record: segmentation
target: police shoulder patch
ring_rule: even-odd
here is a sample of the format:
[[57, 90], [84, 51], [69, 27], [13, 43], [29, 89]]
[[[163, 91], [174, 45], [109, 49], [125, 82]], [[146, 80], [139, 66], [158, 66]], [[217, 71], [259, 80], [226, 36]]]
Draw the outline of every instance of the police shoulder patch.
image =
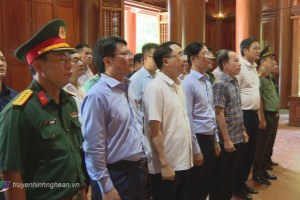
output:
[[22, 93], [21, 93], [17, 99], [16, 98], [12, 104], [13, 105], [17, 106], [21, 106], [25, 104], [30, 97], [32, 95], [33, 91], [29, 89], [24, 90]]

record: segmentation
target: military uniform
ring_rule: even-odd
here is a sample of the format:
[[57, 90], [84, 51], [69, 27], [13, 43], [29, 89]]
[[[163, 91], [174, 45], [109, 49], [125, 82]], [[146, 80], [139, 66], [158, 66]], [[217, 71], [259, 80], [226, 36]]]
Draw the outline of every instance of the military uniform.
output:
[[[263, 110], [266, 122], [266, 129], [259, 129], [259, 133], [257, 139], [257, 144], [254, 164], [253, 167], [253, 176], [266, 176], [266, 170], [267, 164], [269, 160], [269, 156], [270, 146], [274, 146], [270, 143], [274, 143], [278, 125], [279, 115], [279, 110], [280, 106], [279, 97], [277, 91], [276, 85], [270, 73], [261, 68], [258, 71], [260, 83], [260, 93], [262, 101], [263, 106]], [[268, 46], [261, 53], [262, 57], [273, 55]]]
[[[70, 94], [61, 89], [56, 89], [59, 94], [59, 103], [56, 103], [52, 97], [42, 86], [38, 81], [34, 78], [30, 86], [22, 92], [4, 108], [0, 115], [0, 169], [4, 172], [14, 171], [20, 172], [26, 193], [26, 198], [31, 200], [66, 199], [71, 199], [78, 194], [83, 187], [85, 187], [83, 173], [81, 167], [81, 163], [80, 148], [82, 144], [81, 125], [78, 118], [78, 113], [75, 101]], [[58, 51], [69, 52], [75, 51], [65, 41], [65, 23], [61, 20], [53, 20], [47, 24], [34, 36], [16, 50], [15, 55], [19, 60], [27, 62], [29, 65], [46, 52], [54, 52]], [[12, 188], [14, 183], [10, 183]]]

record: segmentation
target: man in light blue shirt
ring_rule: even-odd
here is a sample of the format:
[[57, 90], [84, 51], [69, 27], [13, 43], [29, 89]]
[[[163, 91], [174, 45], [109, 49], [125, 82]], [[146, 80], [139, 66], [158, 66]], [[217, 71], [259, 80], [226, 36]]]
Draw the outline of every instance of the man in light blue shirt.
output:
[[186, 47], [184, 51], [188, 58], [188, 61], [192, 68], [190, 72], [182, 82], [183, 87], [185, 94], [188, 117], [190, 122], [191, 132], [193, 135], [193, 148], [194, 160], [199, 160], [203, 162], [199, 163], [194, 163], [195, 166], [191, 170], [189, 182], [189, 190], [187, 199], [192, 200], [205, 200], [212, 191], [213, 189], [214, 171], [215, 157], [219, 155], [220, 149], [218, 144], [219, 140], [217, 133], [217, 127], [215, 119], [215, 114], [212, 95], [212, 87], [208, 76], [205, 72], [209, 66], [208, 57], [207, 59], [208, 50], [204, 43], [197, 42], [193, 42]]
[[142, 47], [143, 61], [144, 63], [141, 69], [131, 76], [130, 80], [131, 82], [129, 86], [129, 90], [131, 90], [134, 95], [135, 100], [141, 105], [142, 96], [146, 86], [154, 79], [156, 70], [157, 70], [157, 67], [154, 61], [153, 56], [154, 51], [158, 48], [158, 44], [152, 43], [147, 43]]
[[84, 100], [82, 108], [83, 131], [85, 158], [87, 170], [91, 178], [92, 192], [92, 199], [131, 199], [144, 200], [146, 195], [145, 184], [145, 172], [146, 168], [145, 155], [142, 142], [142, 128], [137, 121], [137, 108], [133, 101], [128, 93], [129, 80], [124, 76], [128, 74], [133, 63], [133, 57], [130, 51], [128, 50], [126, 41], [118, 37], [110, 37], [98, 41], [95, 46], [94, 51], [94, 55], [96, 66], [98, 67], [101, 78], [90, 90]]

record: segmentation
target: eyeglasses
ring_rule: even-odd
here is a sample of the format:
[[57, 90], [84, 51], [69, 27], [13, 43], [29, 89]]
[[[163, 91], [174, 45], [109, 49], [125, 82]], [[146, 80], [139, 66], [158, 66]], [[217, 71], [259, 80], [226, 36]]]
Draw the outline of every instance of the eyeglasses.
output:
[[177, 54], [168, 56], [169, 57], [164, 57], [167, 58], [178, 57], [182, 59], [186, 59], [186, 55], [184, 55], [182, 51], [178, 52]]
[[120, 56], [129, 57], [134, 55], [129, 51], [123, 51], [125, 52], [116, 53], [118, 54], [113, 54], [113, 56], [122, 55]]

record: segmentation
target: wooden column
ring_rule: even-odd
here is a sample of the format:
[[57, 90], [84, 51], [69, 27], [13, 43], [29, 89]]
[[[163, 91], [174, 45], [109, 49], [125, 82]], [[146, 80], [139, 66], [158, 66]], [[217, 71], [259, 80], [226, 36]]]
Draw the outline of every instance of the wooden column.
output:
[[292, 61], [291, 82], [291, 95], [289, 98], [289, 125], [296, 126], [300, 126], [300, 78], [300, 27], [300, 17], [299, 15], [295, 17], [292, 17], [293, 24], [292, 51]]
[[131, 52], [135, 54], [136, 52], [136, 14], [132, 8], [126, 7], [124, 10], [124, 14], [125, 22], [126, 24], [124, 28], [124, 32], [125, 40], [126, 40], [128, 45], [127, 45]]
[[80, 15], [81, 24], [80, 29], [80, 42], [88, 44], [93, 48], [94, 45], [97, 39], [98, 33], [99, 35], [99, 26], [98, 22], [99, 18], [99, 0], [87, 0], [83, 1], [80, 1], [80, 8], [81, 6]]
[[260, 40], [261, 36], [261, 32], [262, 10], [262, 0], [236, 0], [236, 51], [240, 53], [240, 49], [239, 46], [241, 41], [246, 38], [253, 37], [259, 40]]
[[278, 47], [278, 54], [279, 76], [279, 92], [280, 96], [281, 108], [288, 108], [288, 98], [291, 94], [291, 78], [292, 66], [291, 59], [292, 51], [291, 53], [292, 43], [292, 31], [290, 7], [291, 7], [291, 0], [278, 0], [277, 3], [277, 30], [277, 37], [276, 41], [277, 41], [276, 47]]
[[191, 0], [187, 1], [181, 1], [182, 15], [181, 13], [182, 19], [182, 46], [184, 47], [190, 43], [195, 41], [204, 42], [205, 42], [205, 27], [206, 17], [205, 0]]
[[171, 41], [175, 41], [181, 43], [182, 41], [181, 36], [182, 38], [182, 26], [181, 17], [182, 13], [181, 12], [182, 10], [180, 6], [182, 5], [181, 0], [169, 0], [168, 3], [169, 19], [168, 17], [169, 23], [168, 22], [169, 26], [168, 31], [169, 38]]
[[205, 42], [205, 4], [205, 0], [191, 0], [187, 1], [177, 0], [169, 0], [168, 6], [169, 14], [169, 30], [170, 40], [176, 41], [182, 44], [183, 48], [190, 43], [194, 41], [200, 41]]

